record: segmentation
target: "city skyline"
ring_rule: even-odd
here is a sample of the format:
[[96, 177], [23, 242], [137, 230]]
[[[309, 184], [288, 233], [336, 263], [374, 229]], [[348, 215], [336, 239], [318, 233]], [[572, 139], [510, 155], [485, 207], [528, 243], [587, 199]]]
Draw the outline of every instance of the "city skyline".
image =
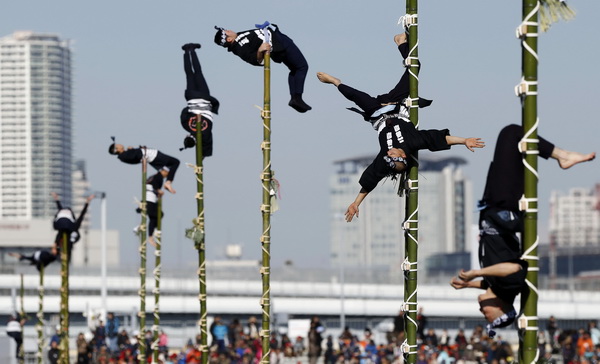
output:
[[[356, 186], [366, 166], [370, 164], [374, 156], [336, 161], [336, 173], [330, 176], [331, 242], [331, 258], [333, 267], [370, 268], [383, 270], [401, 276], [405, 257], [404, 240], [405, 203], [403, 198], [398, 198], [398, 180], [386, 179], [366, 197], [360, 208], [361, 218], [353, 224], [346, 223], [344, 215], [338, 212], [347, 208], [348, 201], [352, 201], [356, 195]], [[469, 209], [473, 204], [471, 181], [464, 177], [461, 165], [465, 163], [463, 158], [448, 157], [444, 154], [421, 151], [419, 155], [419, 253], [419, 270], [427, 276], [429, 256], [438, 253], [470, 252], [477, 243], [475, 237], [471, 233], [474, 221]]]
[[51, 192], [57, 192], [66, 206], [71, 206], [73, 164], [71, 152], [72, 141], [71, 96], [71, 51], [68, 41], [63, 40], [54, 34], [37, 33], [29, 31], [20, 31], [0, 38], [0, 152], [1, 156], [0, 169], [2, 176], [0, 183], [0, 218], [11, 220], [22, 220], [53, 217], [56, 209], [52, 200], [48, 198]]
[[[405, 11], [402, 2], [384, 1], [377, 7], [367, 3], [336, 0], [327, 2], [307, 1], [300, 6], [278, 1], [263, 1], [250, 8], [239, 0], [232, 3], [233, 11], [225, 11], [217, 4], [197, 4], [187, 0], [179, 4], [150, 5], [141, 2], [82, 5], [74, 1], [59, 4], [39, 4], [34, 9], [18, 3], [7, 4], [5, 14], [28, 14], [3, 20], [0, 26], [1, 36], [22, 28], [57, 34], [71, 40], [74, 51], [75, 155], [86, 160], [92, 189], [107, 192], [109, 215], [108, 227], [120, 230], [125, 264], [136, 263], [137, 241], [131, 230], [139, 221], [133, 200], [139, 197], [139, 169], [122, 164], [106, 152], [113, 134], [121, 144], [153, 146], [177, 157], [185, 164], [193, 161], [193, 152], [177, 152], [185, 135], [177, 120], [183, 103], [184, 78], [180, 46], [190, 41], [203, 43], [198, 53], [212, 94], [221, 101], [220, 114], [215, 117], [215, 155], [205, 161], [207, 244], [209, 259], [223, 256], [226, 243], [243, 244], [245, 257], [256, 258], [260, 253], [260, 161], [261, 120], [255, 105], [262, 105], [262, 69], [245, 64], [213, 43], [214, 25], [242, 30], [268, 19], [276, 24], [299, 45], [310, 65], [304, 98], [314, 109], [302, 115], [287, 107], [287, 71], [283, 65], [272, 64], [273, 169], [283, 188], [279, 211], [272, 218], [272, 256], [275, 266], [291, 259], [297, 265], [319, 266], [329, 264], [329, 194], [327, 181], [335, 160], [377, 152], [373, 129], [344, 108], [351, 105], [331, 86], [319, 84], [313, 73], [323, 70], [371, 93], [386, 92], [403, 71], [391, 37], [402, 30], [395, 22]], [[508, 123], [520, 123], [520, 105], [512, 90], [520, 78], [520, 46], [513, 33], [521, 18], [519, 5], [508, 3], [493, 4], [467, 0], [456, 3], [429, 3], [420, 5], [421, 96], [434, 99], [433, 105], [420, 113], [422, 128], [449, 128], [454, 135], [483, 137], [488, 147], [473, 154], [457, 148], [444, 154], [466, 158], [465, 175], [473, 181], [474, 199], [480, 198], [498, 130]], [[593, 71], [599, 50], [586, 44], [583, 35], [597, 34], [594, 16], [600, 8], [596, 2], [577, 2], [571, 5], [579, 12], [572, 22], [555, 24], [548, 33], [540, 35], [540, 134], [566, 149], [590, 152], [597, 148], [593, 122], [595, 95], [600, 94], [600, 75]], [[174, 184], [179, 193], [165, 196], [164, 266], [193, 267], [195, 263], [193, 244], [182, 236], [195, 214], [193, 198], [195, 190], [192, 172], [182, 165]], [[593, 163], [562, 171], [553, 163], [540, 162], [540, 240], [546, 242], [550, 189], [565, 190], [598, 182]], [[564, 121], [575, 130], [565, 133]], [[92, 213], [97, 216], [98, 204], [92, 204]], [[566, 68], [575, 59], [578, 67]], [[184, 8], [198, 11], [181, 14]]]

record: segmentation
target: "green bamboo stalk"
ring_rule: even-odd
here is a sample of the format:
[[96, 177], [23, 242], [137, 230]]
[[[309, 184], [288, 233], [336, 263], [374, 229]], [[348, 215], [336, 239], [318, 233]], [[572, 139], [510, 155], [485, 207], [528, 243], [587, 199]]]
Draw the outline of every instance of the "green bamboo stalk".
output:
[[208, 341], [207, 316], [206, 276], [206, 262], [205, 229], [204, 204], [203, 164], [202, 133], [202, 117], [198, 114], [196, 126], [196, 165], [195, 170], [197, 185], [197, 192], [196, 196], [197, 202], [197, 211], [198, 215], [194, 220], [194, 227], [190, 236], [194, 240], [196, 249], [198, 250], [198, 270], [197, 272], [199, 284], [200, 322], [201, 348], [200, 346], [202, 364], [208, 363], [209, 354]]
[[44, 291], [44, 265], [40, 263], [39, 278], [39, 285], [38, 289], [39, 301], [39, 306], [37, 316], [37, 322], [36, 326], [38, 337], [38, 350], [36, 355], [38, 364], [43, 364], [44, 334], [43, 330], [44, 328], [44, 313], [43, 309]]
[[271, 311], [270, 292], [270, 252], [271, 238], [270, 234], [271, 226], [270, 220], [271, 212], [271, 185], [273, 174], [271, 167], [271, 121], [270, 98], [270, 53], [265, 51], [264, 58], [264, 106], [261, 114], [263, 121], [263, 142], [261, 146], [263, 153], [262, 192], [262, 204], [261, 208], [263, 233], [261, 238], [262, 252], [262, 266], [261, 270], [262, 284], [262, 296], [261, 300], [262, 316], [262, 328], [261, 332], [262, 348], [262, 353], [261, 364], [266, 364], [270, 363], [270, 318]]
[[536, 0], [523, 0], [523, 23], [527, 29], [521, 28], [522, 56], [522, 76], [523, 82], [520, 89], [522, 105], [522, 123], [526, 141], [531, 141], [526, 144], [524, 158], [524, 193], [525, 201], [531, 201], [528, 205], [521, 208], [525, 210], [523, 239], [524, 259], [528, 262], [529, 266], [526, 278], [529, 288], [529, 293], [522, 300], [523, 325], [519, 325], [524, 331], [520, 338], [520, 363], [534, 363], [538, 361], [537, 338], [537, 310], [538, 294], [537, 290], [538, 278], [538, 255], [537, 246], [538, 242], [537, 221], [537, 185], [538, 181], [537, 168], [538, 157], [537, 128], [537, 85], [538, 77], [537, 34], [539, 30], [538, 17], [540, 3]]
[[146, 230], [147, 222], [147, 204], [146, 197], [147, 189], [146, 185], [147, 175], [147, 160], [144, 156], [142, 160], [142, 192], [141, 215], [141, 223], [139, 231], [140, 242], [140, 246], [139, 250], [141, 259], [139, 271], [140, 277], [140, 288], [139, 292], [140, 300], [140, 309], [138, 313], [140, 321], [140, 332], [138, 340], [139, 344], [139, 350], [138, 359], [140, 363], [145, 363], [147, 351], [145, 339], [146, 323], [146, 268], [147, 264], [146, 260], [147, 248]]
[[[26, 317], [26, 313], [24, 307], [24, 275], [22, 272], [20, 275], [20, 306], [21, 310], [20, 314], [21, 332], [24, 333], [23, 326], [24, 321]], [[20, 364], [24, 364], [24, 345], [21, 345], [19, 352], [19, 358], [18, 360]]]
[[68, 235], [65, 231], [62, 235], [61, 246], [61, 315], [60, 351], [59, 362], [62, 364], [69, 364], [70, 360], [69, 355], [69, 281], [68, 283], [69, 275], [69, 263], [70, 257], [68, 249]]
[[[406, 340], [403, 349], [405, 361], [409, 364], [416, 364], [417, 354], [417, 334], [418, 330], [417, 315], [417, 273], [418, 251], [418, 167], [414, 163], [409, 169], [406, 203], [405, 242], [405, 262], [404, 273], [405, 277], [404, 290], [406, 309], [405, 324]], [[418, 24], [417, 20], [418, 8], [418, 0], [406, 0], [406, 14], [405, 23], [409, 48], [409, 54], [405, 61], [409, 71], [410, 102], [408, 104], [411, 121], [417, 129], [419, 125], [418, 112], [418, 76], [419, 72], [418, 59]], [[414, 152], [412, 157], [418, 161], [418, 152]]]
[[154, 309], [153, 313], [154, 317], [152, 351], [153, 351], [153, 358], [152, 363], [154, 364], [158, 363], [159, 349], [159, 336], [160, 314], [159, 302], [160, 300], [160, 290], [161, 268], [161, 257], [162, 235], [162, 198], [158, 196], [157, 206], [158, 210], [157, 215], [157, 226], [154, 234], [155, 236], [154, 240], [156, 245], [155, 252], [155, 267], [153, 271], [155, 283], [155, 287], [153, 291], [155, 298]]

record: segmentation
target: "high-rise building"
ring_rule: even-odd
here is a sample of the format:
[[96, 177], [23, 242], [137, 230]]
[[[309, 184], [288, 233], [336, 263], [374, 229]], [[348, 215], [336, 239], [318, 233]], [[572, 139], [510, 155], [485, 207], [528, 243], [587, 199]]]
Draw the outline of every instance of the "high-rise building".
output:
[[557, 248], [566, 247], [596, 247], [600, 245], [600, 212], [597, 208], [597, 203], [600, 197], [598, 194], [600, 184], [593, 189], [589, 188], [572, 188], [566, 196], [557, 191], [552, 191], [551, 197], [550, 230], [551, 241]]
[[71, 206], [72, 186], [72, 169], [71, 78], [71, 50], [68, 42], [52, 34], [40, 34], [28, 31], [22, 31], [0, 39], [0, 220], [26, 220], [52, 217], [56, 209], [49, 192], [57, 192], [65, 205]]
[[[332, 176], [330, 182], [331, 210], [331, 249], [333, 266], [343, 267], [386, 269], [392, 271], [399, 271], [404, 257], [404, 236], [403, 223], [405, 219], [405, 198], [398, 196], [398, 182], [388, 179], [381, 181], [376, 189], [372, 191], [360, 206], [360, 217], [348, 224], [344, 221], [344, 212], [360, 191], [359, 178], [366, 167], [373, 160], [372, 156], [335, 161], [336, 172]], [[453, 157], [441, 157], [422, 151], [419, 155], [420, 162], [419, 171], [419, 271], [424, 272], [427, 258], [438, 253], [470, 252], [471, 228], [474, 208], [471, 183], [463, 174], [459, 166], [466, 163], [465, 159]]]

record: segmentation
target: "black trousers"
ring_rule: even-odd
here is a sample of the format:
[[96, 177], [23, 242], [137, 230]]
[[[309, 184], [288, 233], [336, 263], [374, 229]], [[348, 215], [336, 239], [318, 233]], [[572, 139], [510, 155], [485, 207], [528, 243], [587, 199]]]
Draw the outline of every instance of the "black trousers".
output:
[[157, 170], [159, 170], [165, 166], [169, 168], [169, 172], [166, 178], [167, 181], [173, 181], [176, 172], [178, 167], [179, 167], [180, 161], [175, 158], [158, 151], [156, 156], [154, 160], [149, 164]]
[[[156, 203], [151, 202], [147, 202], [148, 225], [148, 236], [152, 236], [153, 233], [157, 226], [158, 218], [158, 204]], [[161, 212], [161, 217], [164, 217], [164, 212]]]
[[7, 332], [7, 335], [13, 338], [16, 342], [16, 358], [20, 358], [20, 352], [23, 342], [23, 337], [21, 332]]
[[185, 99], [188, 100], [199, 98], [205, 98], [210, 95], [210, 92], [206, 81], [203, 75], [201, 66], [196, 53], [194, 50], [186, 50], [184, 54], [184, 69], [186, 76], [186, 82]]
[[[374, 97], [362, 91], [353, 88], [344, 84], [340, 84], [338, 87], [339, 92], [346, 98], [354, 103], [365, 112], [365, 120], [369, 119], [370, 116], [384, 104], [389, 103], [398, 103], [409, 96], [409, 74], [408, 69], [406, 69], [397, 84], [387, 93]], [[408, 47], [406, 42], [397, 47], [403, 58], [405, 58], [408, 54]]]
[[276, 41], [280, 43], [284, 51], [271, 53], [271, 57], [274, 62], [285, 64], [289, 70], [288, 81], [289, 90], [291, 95], [298, 94], [302, 94], [304, 91], [304, 86], [309, 66], [305, 58], [299, 48], [295, 44], [291, 38], [284, 34], [278, 33], [276, 38], [273, 39], [274, 43]]
[[[497, 140], [493, 160], [489, 167], [483, 199], [488, 206], [513, 211], [519, 211], [518, 206], [518, 202], [524, 192], [524, 167], [522, 161], [522, 154], [518, 149], [518, 145], [524, 134], [522, 126], [514, 124], [512, 124], [503, 128], [499, 134]], [[555, 145], [538, 135], [539, 143], [539, 156], [547, 160], [551, 155]]]

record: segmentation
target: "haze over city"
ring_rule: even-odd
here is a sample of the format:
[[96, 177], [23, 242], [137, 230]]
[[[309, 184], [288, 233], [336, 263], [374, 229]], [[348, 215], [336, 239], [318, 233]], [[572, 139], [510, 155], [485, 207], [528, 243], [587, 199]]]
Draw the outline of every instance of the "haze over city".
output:
[[[256, 105], [262, 105], [262, 68], [249, 66], [213, 43], [214, 25], [241, 31], [268, 20], [276, 24], [299, 45], [310, 65], [304, 98], [314, 109], [303, 115], [288, 107], [287, 70], [282, 64], [272, 64], [272, 166], [281, 187], [280, 210], [272, 216], [272, 256], [275, 267], [290, 259], [297, 266], [316, 267], [329, 265], [329, 180], [335, 160], [378, 152], [374, 131], [355, 114], [344, 109], [352, 105], [331, 86], [321, 84], [314, 75], [318, 71], [329, 72], [353, 86], [374, 94], [389, 91], [404, 70], [392, 38], [404, 30], [395, 23], [405, 13], [404, 2], [386, 1], [374, 3], [342, 0], [293, 2], [278, 1], [203, 3], [189, 1], [153, 4], [137, 0], [124, 3], [113, 1], [89, 4], [72, 1], [32, 4], [17, 2], [5, 3], [0, 30], [2, 37], [20, 29], [56, 34], [73, 42], [74, 158], [86, 160], [91, 189], [108, 193], [108, 228], [121, 231], [121, 260], [125, 266], [137, 263], [137, 240], [131, 231], [140, 221], [133, 200], [140, 197], [139, 168], [123, 164], [107, 153], [111, 135], [124, 145], [149, 145], [182, 160], [174, 185], [178, 193], [164, 198], [164, 268], [193, 267], [197, 262], [192, 242], [182, 235], [195, 216], [195, 181], [191, 169], [184, 165], [195, 160], [192, 150], [178, 151], [186, 134], [179, 124], [179, 113], [185, 104], [181, 45], [192, 41], [203, 44], [198, 53], [211, 93], [221, 101], [221, 108], [214, 120], [214, 155], [205, 160], [207, 252], [210, 259], [223, 257], [225, 244], [242, 244], [247, 259], [259, 259], [261, 226], [261, 189], [259, 175], [262, 169], [262, 122]], [[513, 32], [521, 20], [521, 6], [516, 3], [468, 0], [457, 2], [422, 2], [419, 9], [420, 95], [434, 100], [433, 105], [420, 113], [421, 128], [449, 128], [454, 135], [483, 137], [488, 147], [471, 153], [461, 146], [444, 153], [468, 159], [463, 171], [473, 182], [475, 200], [481, 196], [497, 133], [505, 124], [520, 123], [520, 103], [513, 90], [520, 79], [520, 45]], [[600, 52], [593, 40], [599, 35], [595, 17], [600, 11], [599, 2], [572, 1], [578, 16], [571, 22], [560, 22], [540, 36], [539, 133], [564, 148], [584, 152], [598, 151], [595, 105], [600, 83], [595, 63]], [[540, 161], [540, 240], [546, 242], [550, 191], [592, 186], [598, 182], [597, 166], [591, 162], [564, 172], [553, 162]], [[92, 203], [93, 227], [99, 227], [99, 203]]]

